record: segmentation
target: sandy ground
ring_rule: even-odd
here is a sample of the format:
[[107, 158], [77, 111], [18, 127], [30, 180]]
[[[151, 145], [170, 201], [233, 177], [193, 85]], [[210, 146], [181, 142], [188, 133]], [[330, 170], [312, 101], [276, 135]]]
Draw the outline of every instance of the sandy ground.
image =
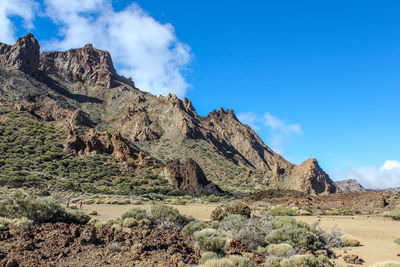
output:
[[[296, 219], [312, 224], [318, 220], [321, 228], [326, 231], [331, 231], [335, 226], [342, 231], [359, 239], [362, 245], [360, 247], [341, 249], [336, 251], [338, 255], [354, 254], [358, 255], [365, 260], [364, 266], [371, 266], [373, 263], [387, 260], [400, 261], [400, 256], [396, 256], [400, 251], [400, 246], [393, 241], [400, 236], [400, 221], [394, 221], [388, 218], [381, 217], [357, 216], [297, 216]], [[149, 210], [151, 204], [138, 205], [109, 205], [97, 204], [95, 205], [84, 205], [83, 210], [87, 212], [96, 209], [99, 215], [94, 217], [103, 220], [119, 217], [124, 212], [133, 207], [138, 207]], [[208, 220], [212, 211], [216, 205], [191, 204], [182, 206], [178, 205], [174, 205], [182, 214], [202, 220]], [[340, 258], [334, 261], [343, 266], [349, 266]]]

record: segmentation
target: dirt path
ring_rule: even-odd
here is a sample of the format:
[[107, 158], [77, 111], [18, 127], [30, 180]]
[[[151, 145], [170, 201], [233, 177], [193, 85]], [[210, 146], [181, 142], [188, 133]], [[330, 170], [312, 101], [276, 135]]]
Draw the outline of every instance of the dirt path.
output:
[[[334, 226], [355, 237], [360, 240], [362, 246], [353, 248], [347, 248], [343, 250], [337, 250], [337, 254], [345, 255], [346, 254], [354, 254], [358, 255], [365, 260], [365, 264], [362, 266], [370, 266], [374, 263], [382, 261], [391, 260], [400, 262], [400, 257], [396, 255], [400, 252], [400, 246], [393, 241], [400, 236], [400, 222], [388, 218], [380, 217], [354, 216], [355, 217], [345, 216], [327, 216], [319, 217], [313, 216], [307, 217], [303, 216], [301, 217], [296, 217], [297, 219], [311, 224], [319, 220], [320, 222], [320, 227], [324, 230], [331, 231]], [[335, 261], [346, 266], [347, 266], [341, 258]]]
[[[394, 221], [388, 218], [380, 217], [354, 216], [324, 216], [320, 217], [316, 216], [300, 216], [294, 218], [311, 224], [317, 221], [320, 221], [320, 227], [324, 230], [331, 231], [335, 225], [344, 232], [353, 236], [360, 240], [362, 246], [354, 248], [349, 248], [337, 250], [337, 253], [342, 255], [349, 254], [354, 254], [358, 255], [365, 260], [364, 266], [369, 266], [376, 262], [388, 260], [400, 261], [400, 256], [396, 256], [400, 251], [400, 245], [394, 243], [394, 239], [400, 238], [400, 221]], [[85, 205], [83, 209], [85, 211], [97, 210], [98, 214], [97, 218], [104, 220], [121, 216], [122, 213], [134, 207], [138, 207], [149, 210], [151, 205], [149, 204], [139, 205], [108, 205], [100, 204], [98, 205]], [[216, 205], [191, 204], [182, 206], [178, 205], [174, 205], [181, 213], [202, 220], [208, 220], [212, 211]], [[348, 266], [341, 258], [335, 262], [341, 265]]]

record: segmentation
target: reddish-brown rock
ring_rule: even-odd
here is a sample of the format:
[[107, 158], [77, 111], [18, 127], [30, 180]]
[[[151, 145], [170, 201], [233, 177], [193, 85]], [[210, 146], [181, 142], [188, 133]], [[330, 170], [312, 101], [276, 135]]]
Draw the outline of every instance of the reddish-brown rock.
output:
[[0, 63], [6, 66], [12, 67], [14, 68], [30, 74], [33, 74], [37, 72], [39, 66], [40, 48], [38, 41], [34, 37], [33, 35], [29, 33], [23, 37], [19, 38], [15, 44], [11, 46], [0, 42]]
[[223, 192], [218, 186], [207, 180], [206, 176], [198, 164], [194, 160], [189, 158], [183, 164], [178, 160], [167, 160], [166, 164], [165, 171], [172, 184], [177, 190], [181, 190], [186, 192], [191, 195], [212, 194], [217, 195], [221, 195]]

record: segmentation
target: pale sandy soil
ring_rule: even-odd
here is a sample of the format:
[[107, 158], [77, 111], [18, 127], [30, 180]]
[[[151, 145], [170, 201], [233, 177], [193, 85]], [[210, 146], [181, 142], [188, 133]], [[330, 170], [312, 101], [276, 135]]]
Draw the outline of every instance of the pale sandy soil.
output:
[[[400, 252], [400, 245], [394, 243], [394, 239], [400, 237], [400, 222], [385, 217], [349, 216], [323, 216], [321, 217], [311, 216], [296, 217], [296, 219], [312, 224], [320, 219], [320, 227], [326, 231], [331, 231], [334, 226], [355, 237], [362, 243], [360, 247], [349, 248], [337, 250], [337, 254], [345, 255], [348, 254], [356, 254], [366, 261], [363, 266], [369, 266], [377, 262], [389, 260], [400, 262], [400, 257], [396, 255]], [[335, 262], [337, 263], [345, 265], [344, 261], [340, 258]], [[347, 253], [343, 253], [344, 249]]]
[[[400, 261], [400, 257], [396, 255], [400, 252], [400, 246], [392, 241], [400, 236], [400, 221], [394, 221], [391, 219], [382, 217], [352, 216], [297, 216], [296, 219], [312, 224], [319, 220], [320, 226], [324, 231], [331, 231], [334, 226], [346, 233], [352, 235], [361, 241], [362, 246], [359, 247], [336, 250], [337, 254], [343, 255], [350, 254], [354, 254], [358, 255], [365, 260], [364, 266], [369, 266], [376, 262], [389, 260]], [[95, 204], [91, 205], [84, 205], [83, 210], [86, 211], [97, 210], [99, 216], [93, 216], [102, 220], [119, 217], [124, 212], [133, 207], [140, 207], [149, 211], [151, 204], [137, 205], [116, 205]], [[208, 220], [212, 211], [216, 205], [193, 204], [181, 206], [179, 205], [174, 205], [181, 213], [202, 220]], [[343, 266], [349, 266], [340, 258], [334, 261]]]

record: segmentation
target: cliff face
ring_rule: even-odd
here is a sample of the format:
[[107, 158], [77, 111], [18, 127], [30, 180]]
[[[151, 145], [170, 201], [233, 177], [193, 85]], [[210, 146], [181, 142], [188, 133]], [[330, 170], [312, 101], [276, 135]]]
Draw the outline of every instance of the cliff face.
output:
[[[14, 46], [0, 44], [0, 103], [27, 111], [44, 120], [54, 120], [62, 123], [70, 133], [65, 145], [67, 151], [82, 156], [92, 153], [108, 153], [122, 161], [130, 162], [134, 165], [141, 151], [164, 163], [169, 159], [183, 160], [190, 157], [195, 160], [208, 178], [222, 187], [233, 183], [238, 188], [242, 185], [250, 190], [260, 190], [267, 185], [292, 189], [314, 194], [335, 192], [336, 188], [327, 174], [322, 171], [315, 160], [307, 161], [297, 167], [270, 149], [251, 128], [240, 123], [232, 110], [223, 110], [213, 111], [205, 117], [199, 116], [188, 99], [181, 100], [174, 95], [156, 97], [137, 89], [133, 81], [117, 74], [114, 68], [111, 56], [108, 52], [96, 49], [91, 45], [63, 52], [45, 52], [39, 55], [39, 43], [29, 34], [19, 39]], [[71, 126], [69, 122], [71, 115], [77, 121], [85, 125]]]
[[335, 184], [340, 191], [345, 192], [366, 192], [367, 190], [355, 179], [346, 179], [348, 180], [336, 181]]

